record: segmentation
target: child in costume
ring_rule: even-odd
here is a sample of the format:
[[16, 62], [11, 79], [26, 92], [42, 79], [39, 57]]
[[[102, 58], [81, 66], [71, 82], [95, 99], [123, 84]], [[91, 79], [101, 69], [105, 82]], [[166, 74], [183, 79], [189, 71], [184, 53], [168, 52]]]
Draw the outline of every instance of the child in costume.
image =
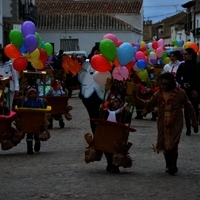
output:
[[[132, 116], [131, 117], [130, 107], [124, 102], [125, 95], [121, 94], [118, 92], [110, 92], [110, 94], [109, 94], [106, 102], [102, 105], [99, 107], [103, 108], [102, 117], [104, 119], [108, 121], [125, 124], [129, 124], [131, 120]], [[107, 165], [106, 170], [109, 172], [118, 173], [120, 172], [119, 168], [120, 167], [113, 164], [113, 155], [112, 153], [104, 152], [104, 154], [107, 160]]]
[[[64, 91], [60, 81], [58, 80], [53, 79], [52, 82], [52, 88], [47, 92], [47, 96], [62, 96], [67, 95], [67, 91]], [[51, 115], [50, 119], [49, 120], [50, 124], [48, 125], [48, 129], [52, 129], [53, 125], [53, 119], [58, 120], [59, 122], [59, 124], [60, 128], [64, 128], [65, 125], [63, 119], [62, 114], [58, 114], [60, 115]], [[66, 104], [67, 108], [66, 109], [65, 117], [67, 120], [71, 120], [72, 119], [72, 115], [68, 112], [71, 110], [72, 110], [72, 106], [69, 106], [68, 104], [68, 100], [65, 101], [67, 101]]]
[[[38, 97], [38, 92], [35, 86], [30, 86], [29, 84], [26, 89], [26, 96], [24, 99], [23, 97], [18, 101], [17, 106], [19, 107], [36, 108], [46, 108], [47, 106], [47, 102], [45, 99], [39, 98]], [[40, 145], [41, 147], [40, 141], [38, 137], [37, 133], [27, 133], [27, 139], [26, 137], [27, 147], [27, 154], [33, 154], [33, 138], [35, 141], [34, 150], [35, 152], [39, 152], [40, 150]]]
[[178, 150], [178, 146], [180, 139], [183, 127], [183, 107], [190, 117], [194, 131], [198, 131], [198, 124], [194, 109], [186, 94], [184, 90], [176, 86], [176, 82], [173, 74], [169, 73], [164, 73], [159, 76], [157, 80], [158, 82], [159, 89], [155, 92], [150, 100], [143, 100], [138, 97], [134, 91], [135, 102], [150, 111], [155, 107], [157, 107], [158, 113], [157, 128], [158, 132], [157, 139], [157, 144], [152, 146], [157, 153], [163, 152], [165, 157], [166, 165], [166, 170], [169, 174], [174, 175], [178, 170], [177, 166]]

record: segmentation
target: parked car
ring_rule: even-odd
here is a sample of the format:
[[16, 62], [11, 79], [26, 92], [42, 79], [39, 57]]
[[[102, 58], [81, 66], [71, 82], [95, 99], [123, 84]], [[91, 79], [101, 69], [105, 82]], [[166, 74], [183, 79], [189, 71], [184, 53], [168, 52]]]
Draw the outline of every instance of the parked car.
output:
[[[62, 53], [69, 55], [71, 57], [72, 54], [75, 53], [76, 53], [77, 57], [84, 56], [86, 56], [87, 59], [88, 56], [86, 51], [65, 51]], [[57, 53], [57, 55], [58, 55], [58, 54]]]

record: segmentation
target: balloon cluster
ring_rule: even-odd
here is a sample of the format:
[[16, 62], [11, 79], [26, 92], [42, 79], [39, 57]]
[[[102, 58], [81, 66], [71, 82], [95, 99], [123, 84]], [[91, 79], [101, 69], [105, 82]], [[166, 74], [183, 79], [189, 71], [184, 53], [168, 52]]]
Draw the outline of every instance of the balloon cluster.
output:
[[21, 29], [21, 31], [17, 29], [10, 30], [9, 37], [11, 43], [5, 46], [4, 51], [5, 53], [9, 58], [13, 60], [13, 65], [14, 69], [18, 71], [22, 71], [26, 69], [28, 62], [30, 62], [35, 69], [40, 70], [44, 69], [45, 66], [47, 61], [52, 59], [53, 48], [51, 44], [43, 41], [40, 35], [36, 32], [36, 28], [34, 23], [30, 21], [26, 21], [22, 24]]
[[101, 39], [99, 48], [100, 54], [93, 56], [91, 60], [92, 67], [97, 71], [94, 74], [94, 80], [99, 84], [105, 84], [107, 78], [113, 78], [119, 80], [126, 80], [130, 76], [132, 68], [136, 72], [141, 80], [145, 82], [149, 79], [148, 73], [146, 69], [148, 65], [154, 65], [159, 64], [164, 65], [170, 63], [169, 53], [178, 49], [181, 53], [185, 48], [189, 47], [194, 49], [198, 54], [200, 56], [199, 48], [197, 44], [193, 42], [186, 42], [185, 45], [183, 40], [172, 40], [173, 47], [167, 48], [163, 39], [159, 39], [158, 41], [152, 41], [147, 44], [143, 41], [139, 43], [130, 42], [132, 43], [119, 41], [117, 37], [113, 34], [109, 33], [104, 35], [102, 41]]

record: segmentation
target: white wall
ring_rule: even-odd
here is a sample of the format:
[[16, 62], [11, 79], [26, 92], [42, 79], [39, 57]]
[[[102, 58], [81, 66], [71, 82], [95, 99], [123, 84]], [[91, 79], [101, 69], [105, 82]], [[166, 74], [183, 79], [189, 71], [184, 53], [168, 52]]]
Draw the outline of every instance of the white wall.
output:
[[127, 23], [140, 30], [143, 30], [143, 23], [142, 14], [116, 14], [115, 16], [121, 20]]
[[60, 49], [60, 39], [69, 39], [71, 36], [71, 39], [79, 39], [79, 42], [80, 50], [84, 50], [85, 51], [89, 54], [92, 48], [95, 44], [96, 42], [100, 42], [105, 34], [110, 33], [115, 34], [118, 39], [119, 40], [125, 42], [138, 42], [142, 41], [141, 39], [141, 35], [139, 35], [133, 32], [121, 32], [123, 31], [117, 32], [105, 32], [101, 31], [97, 32], [72, 32], [68, 31], [64, 32], [48, 31], [43, 31], [37, 30], [37, 31], [40, 35], [41, 36], [43, 41], [46, 42], [54, 43], [54, 48], [55, 52], [58, 52]]
[[2, 6], [3, 8], [3, 16], [6, 17], [12, 17], [11, 10], [11, 6], [10, 5], [12, 1], [13, 0], [2, 0], [3, 4]]
[[[197, 13], [196, 16], [196, 23], [195, 21], [196, 25], [196, 28], [200, 28], [200, 13]], [[197, 38], [196, 38], [195, 42], [200, 44], [200, 37], [199, 37]]]
[[0, 0], [0, 47], [2, 45], [3, 47], [3, 12], [2, 14], [3, 10], [2, 9], [3, 5], [2, 1], [4, 0]]

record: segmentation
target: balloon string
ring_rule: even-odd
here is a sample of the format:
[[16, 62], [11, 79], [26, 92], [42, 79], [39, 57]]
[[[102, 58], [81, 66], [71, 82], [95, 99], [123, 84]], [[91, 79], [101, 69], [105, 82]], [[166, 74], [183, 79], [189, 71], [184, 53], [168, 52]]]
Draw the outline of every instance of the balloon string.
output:
[[[106, 96], [108, 90], [105, 90], [102, 104], [104, 105], [105, 100]], [[100, 110], [99, 118], [101, 119], [102, 115], [103, 109]]]

